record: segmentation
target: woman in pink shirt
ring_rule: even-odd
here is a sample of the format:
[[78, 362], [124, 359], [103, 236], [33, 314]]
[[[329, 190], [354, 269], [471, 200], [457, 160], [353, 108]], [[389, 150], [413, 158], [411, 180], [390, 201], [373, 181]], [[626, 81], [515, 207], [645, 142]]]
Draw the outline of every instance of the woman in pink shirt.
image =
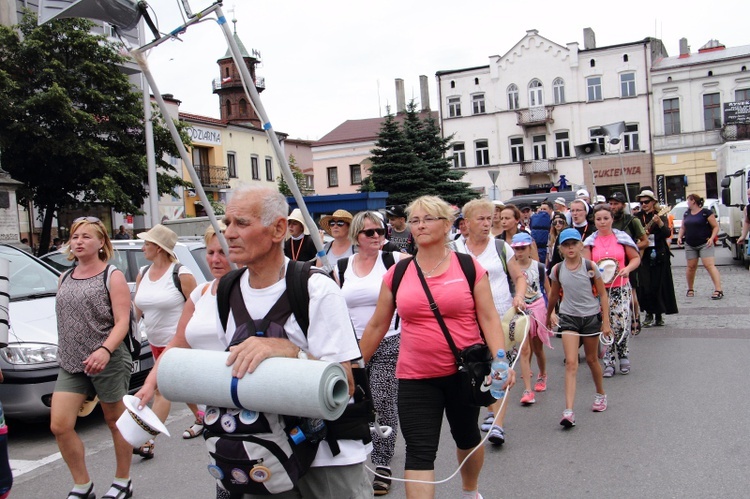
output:
[[[483, 341], [479, 326], [492, 353], [504, 347], [500, 319], [495, 308], [486, 271], [473, 259], [476, 276], [472, 292], [456, 255], [447, 245], [455, 211], [442, 199], [432, 196], [424, 196], [415, 200], [407, 209], [409, 224], [418, 248], [417, 256], [409, 260], [394, 299], [392, 289], [394, 272], [400, 265], [393, 266], [384, 277], [376, 309], [363, 334], [360, 345], [364, 359], [369, 361], [387, 331], [397, 304], [401, 321], [401, 342], [396, 372], [399, 383], [398, 407], [400, 424], [406, 444], [405, 478], [421, 482], [406, 482], [407, 497], [434, 497], [434, 461], [437, 452], [443, 415], [447, 417], [457, 448], [458, 463], [462, 462], [481, 441], [478, 423], [479, 409], [462, 403], [455, 358], [430, 306], [417, 272], [419, 267], [458, 350]], [[461, 471], [464, 498], [482, 498], [478, 491], [478, 477], [483, 464], [484, 452], [480, 446], [468, 459]], [[511, 369], [507, 388], [515, 383], [515, 374]]]

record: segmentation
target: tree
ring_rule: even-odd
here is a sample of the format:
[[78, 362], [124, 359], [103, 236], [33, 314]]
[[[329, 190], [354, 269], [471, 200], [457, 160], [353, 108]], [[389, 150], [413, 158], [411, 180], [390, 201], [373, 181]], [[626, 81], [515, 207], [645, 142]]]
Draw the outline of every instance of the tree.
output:
[[436, 195], [453, 204], [461, 205], [479, 196], [470, 187], [468, 183], [460, 181], [464, 173], [453, 169], [450, 161], [446, 156], [452, 136], [447, 138], [442, 137], [436, 121], [429, 114], [425, 119], [421, 119], [415, 103], [413, 99], [407, 106], [402, 126], [390, 112], [382, 123], [372, 158], [371, 179], [376, 190], [388, 191], [388, 204], [405, 204], [422, 195]]
[[[89, 33], [94, 23], [83, 19], [62, 19], [38, 26], [36, 16], [27, 11], [17, 27], [0, 26], [0, 145], [4, 168], [16, 179], [26, 184], [19, 191], [20, 202], [31, 201], [38, 207], [43, 224], [40, 247], [48, 247], [53, 219], [63, 210], [84, 209], [95, 203], [108, 203], [118, 212], [140, 214], [146, 195], [147, 165], [141, 94], [118, 68], [126, 60], [118, 53], [118, 47], [105, 37]], [[174, 193], [175, 187], [192, 185], [171, 173], [176, 169], [162, 158], [164, 154], [178, 155], [169, 133], [160, 123], [161, 115], [154, 115], [154, 134], [159, 194]]]
[[[296, 164], [296, 159], [291, 153], [288, 159], [288, 164], [297, 185], [300, 191], [303, 195], [311, 194], [311, 190], [308, 188], [306, 176]], [[282, 174], [277, 179], [279, 192], [288, 197], [292, 196], [293, 194]]]

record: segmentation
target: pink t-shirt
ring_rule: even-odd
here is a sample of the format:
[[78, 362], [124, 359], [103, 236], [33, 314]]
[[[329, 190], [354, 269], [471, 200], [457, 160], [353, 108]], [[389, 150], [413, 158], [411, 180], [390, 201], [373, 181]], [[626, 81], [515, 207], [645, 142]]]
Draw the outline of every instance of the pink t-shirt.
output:
[[[397, 291], [397, 303], [398, 313], [401, 318], [401, 335], [399, 355], [396, 370], [396, 377], [400, 379], [418, 379], [442, 377], [456, 373], [456, 360], [430, 307], [413, 262], [408, 266]], [[456, 255], [452, 254], [448, 271], [433, 278], [426, 278], [429, 288], [456, 345], [459, 350], [481, 341], [473, 298]], [[476, 283], [487, 273], [475, 259]], [[386, 285], [391, 289], [395, 265], [385, 275], [383, 279]]]
[[[597, 262], [605, 258], [611, 258], [617, 260], [619, 265], [619, 269], [623, 269], [627, 265], [626, 258], [625, 247], [617, 241], [616, 235], [612, 234], [605, 236], [598, 234], [594, 244], [591, 248], [592, 261]], [[610, 284], [605, 284], [605, 288], [620, 287], [628, 282], [628, 278], [617, 277]]]

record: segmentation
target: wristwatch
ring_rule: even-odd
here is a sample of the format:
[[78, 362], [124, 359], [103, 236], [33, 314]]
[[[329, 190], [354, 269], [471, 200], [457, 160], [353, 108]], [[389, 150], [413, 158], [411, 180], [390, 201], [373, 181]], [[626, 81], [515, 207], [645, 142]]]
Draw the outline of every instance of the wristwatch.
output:
[[297, 354], [297, 358], [300, 359], [305, 360], [309, 360], [309, 358], [306, 352], [300, 348]]

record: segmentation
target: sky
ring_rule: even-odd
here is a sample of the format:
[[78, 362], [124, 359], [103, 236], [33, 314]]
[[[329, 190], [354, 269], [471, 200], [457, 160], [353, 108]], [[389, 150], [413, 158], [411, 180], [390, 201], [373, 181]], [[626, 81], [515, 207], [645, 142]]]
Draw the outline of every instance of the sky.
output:
[[[407, 102], [413, 97], [419, 102], [419, 75], [428, 76], [431, 109], [438, 109], [435, 72], [487, 65], [491, 55], [504, 55], [533, 28], [548, 39], [561, 45], [577, 41], [583, 49], [583, 28], [593, 28], [598, 47], [638, 41], [650, 36], [662, 39], [670, 56], [679, 55], [679, 39], [686, 37], [693, 53], [713, 38], [729, 47], [750, 45], [745, 16], [746, 1], [724, 0], [711, 8], [706, 4], [673, 0], [596, 3], [579, 1], [539, 0], [528, 2], [474, 0], [467, 3], [441, 0], [309, 1], [295, 0], [278, 1], [226, 0], [222, 8], [228, 21], [237, 20], [236, 31], [247, 49], [260, 50], [262, 62], [255, 74], [265, 78], [266, 88], [260, 97], [274, 130], [298, 139], [317, 140], [348, 119], [360, 119], [384, 116], [388, 105], [395, 109], [395, 78], [403, 78]], [[181, 41], [169, 40], [151, 50], [147, 59], [160, 93], [169, 93], [182, 102], [180, 111], [219, 118], [218, 97], [211, 91], [211, 82], [220, 75], [216, 61], [227, 52], [226, 42], [213, 14], [181, 35]], [[147, 0], [163, 33], [182, 25], [181, 6], [187, 1], [194, 14], [211, 5], [211, 0]]]

